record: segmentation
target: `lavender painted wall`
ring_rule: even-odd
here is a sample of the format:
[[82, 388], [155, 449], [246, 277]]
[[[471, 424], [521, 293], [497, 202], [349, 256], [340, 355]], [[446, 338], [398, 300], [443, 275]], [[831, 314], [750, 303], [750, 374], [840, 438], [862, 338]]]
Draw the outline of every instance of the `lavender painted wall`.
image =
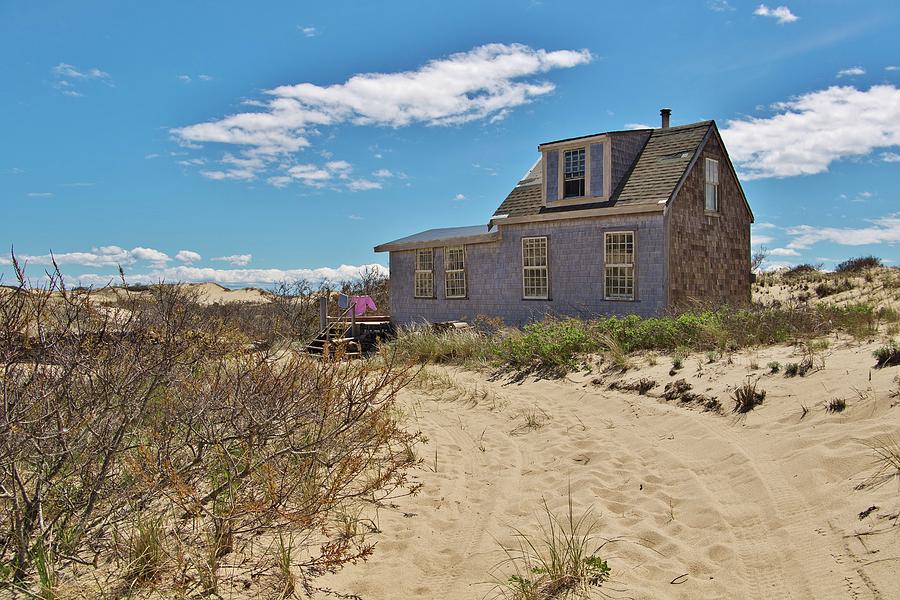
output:
[[[446, 299], [444, 287], [443, 247], [435, 247], [435, 299], [413, 299], [414, 250], [390, 252], [392, 317], [399, 324], [456, 320], [471, 320], [480, 315], [500, 317], [508, 324], [520, 325], [550, 314], [589, 317], [632, 314], [647, 316], [663, 313], [666, 307], [666, 262], [664, 258], [665, 235], [662, 213], [547, 221], [505, 226], [501, 228], [502, 239], [496, 242], [466, 245], [468, 299]], [[603, 232], [615, 230], [634, 230], [636, 234], [637, 257], [636, 261], [637, 297], [635, 301], [603, 301]], [[549, 236], [550, 282], [550, 300], [522, 300], [521, 237]]]

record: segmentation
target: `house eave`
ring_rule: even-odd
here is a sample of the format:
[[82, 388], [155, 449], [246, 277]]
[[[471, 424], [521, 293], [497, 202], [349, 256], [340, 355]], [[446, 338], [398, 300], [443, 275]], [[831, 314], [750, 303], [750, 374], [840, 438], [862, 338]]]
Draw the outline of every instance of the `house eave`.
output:
[[373, 247], [375, 252], [388, 252], [412, 250], [422, 248], [429, 248], [462, 245], [467, 245], [493, 242], [502, 238], [499, 229], [489, 233], [470, 236], [454, 237], [442, 239], [416, 241], [412, 242], [390, 242]]
[[497, 225], [502, 226], [514, 224], [572, 219], [639, 214], [658, 212], [663, 212], [665, 205], [658, 203], [646, 204], [620, 206], [616, 206], [601, 208], [539, 213], [539, 214], [497, 219], [492, 218], [490, 222], [491, 226]]

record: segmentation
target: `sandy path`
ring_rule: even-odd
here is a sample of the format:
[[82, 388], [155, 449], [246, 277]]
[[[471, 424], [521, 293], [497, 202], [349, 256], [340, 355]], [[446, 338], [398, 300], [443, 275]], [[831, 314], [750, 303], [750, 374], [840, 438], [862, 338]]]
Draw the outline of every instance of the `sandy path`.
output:
[[[477, 404], [448, 399], [410, 390], [404, 399], [430, 442], [418, 450], [425, 464], [418, 477], [425, 484], [419, 496], [400, 500], [396, 508], [380, 510], [376, 554], [368, 563], [350, 567], [329, 581], [329, 586], [371, 598], [480, 598], [490, 591], [489, 571], [503, 556], [496, 542], [510, 542], [510, 527], [534, 531], [542, 498], [559, 514], [564, 510], [569, 486], [578, 512], [591, 508], [600, 518], [603, 535], [617, 539], [603, 550], [614, 572], [605, 592], [619, 598], [900, 598], [900, 578], [893, 576], [899, 561], [871, 562], [900, 556], [900, 526], [883, 516], [899, 510], [897, 481], [872, 489], [854, 490], [872, 463], [872, 452], [859, 442], [889, 433], [900, 437], [900, 409], [886, 394], [900, 368], [877, 371], [869, 383], [869, 347], [848, 347], [831, 351], [825, 369], [801, 379], [763, 375], [760, 385], [769, 391], [766, 402], [743, 419], [706, 413], [651, 397], [611, 391], [585, 377], [504, 385], [473, 373], [452, 371], [455, 389], [479, 397]], [[696, 389], [727, 399], [725, 389], [745, 376], [749, 355], [732, 366], [713, 365], [687, 376]], [[837, 396], [848, 397], [848, 408], [841, 414], [827, 414], [818, 402]], [[626, 375], [627, 380], [649, 375], [665, 383], [669, 363]], [[523, 428], [527, 414], [545, 422], [538, 429]], [[880, 509], [862, 520], [856, 514], [874, 504]], [[800, 401], [811, 410], [800, 420]]]

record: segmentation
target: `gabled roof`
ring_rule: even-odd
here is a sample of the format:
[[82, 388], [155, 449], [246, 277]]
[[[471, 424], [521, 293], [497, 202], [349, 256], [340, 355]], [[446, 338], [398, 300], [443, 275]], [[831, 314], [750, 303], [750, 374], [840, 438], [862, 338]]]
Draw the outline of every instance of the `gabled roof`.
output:
[[714, 121], [704, 121], [693, 124], [663, 129], [653, 129], [649, 138], [630, 171], [624, 176], [624, 186], [621, 182], [608, 201], [559, 207], [544, 207], [542, 201], [542, 185], [540, 160], [525, 178], [520, 181], [494, 213], [495, 218], [505, 214], [509, 218], [522, 217], [595, 208], [634, 207], [664, 204], [670, 199], [694, 158], [699, 152], [714, 125]]

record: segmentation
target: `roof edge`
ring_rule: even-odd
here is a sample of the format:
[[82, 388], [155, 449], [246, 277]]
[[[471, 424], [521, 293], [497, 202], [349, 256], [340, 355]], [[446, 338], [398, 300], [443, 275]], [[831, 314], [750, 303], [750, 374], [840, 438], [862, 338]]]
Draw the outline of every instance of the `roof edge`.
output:
[[373, 248], [374, 252], [387, 252], [409, 250], [424, 248], [442, 247], [449, 245], [456, 245], [486, 243], [498, 240], [502, 237], [498, 228], [497, 230], [481, 234], [465, 236], [451, 237], [439, 239], [404, 242], [399, 240], [378, 245]]

